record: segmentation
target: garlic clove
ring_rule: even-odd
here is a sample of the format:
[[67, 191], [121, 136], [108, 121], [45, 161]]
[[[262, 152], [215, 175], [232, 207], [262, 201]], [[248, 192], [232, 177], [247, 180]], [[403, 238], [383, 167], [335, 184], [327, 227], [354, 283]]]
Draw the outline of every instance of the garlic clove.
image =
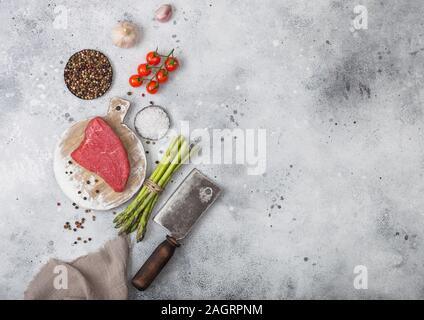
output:
[[112, 34], [111, 35], [113, 44], [121, 48], [128, 48], [132, 47], [137, 43], [139, 36], [139, 30], [137, 25], [128, 21], [122, 21], [117, 24], [112, 30]]
[[171, 18], [172, 14], [172, 6], [169, 4], [165, 4], [163, 5], [162, 5], [156, 10], [155, 15], [155, 19], [160, 22], [166, 22]]

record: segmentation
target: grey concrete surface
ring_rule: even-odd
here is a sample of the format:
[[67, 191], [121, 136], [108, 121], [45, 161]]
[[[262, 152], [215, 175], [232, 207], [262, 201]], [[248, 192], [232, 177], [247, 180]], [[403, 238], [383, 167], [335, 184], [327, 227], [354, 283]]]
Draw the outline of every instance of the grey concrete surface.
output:
[[[196, 165], [226, 190], [217, 204], [204, 216], [164, 271], [148, 291], [141, 293], [131, 290], [130, 299], [184, 298], [221, 298], [310, 299], [423, 298], [424, 254], [424, 151], [423, 128], [424, 4], [421, 0], [407, 1], [171, 1], [176, 9], [172, 20], [164, 25], [153, 21], [153, 10], [161, 3], [157, 1], [24, 1], [0, 0], [0, 298], [20, 300], [29, 281], [45, 261], [52, 257], [69, 260], [94, 250], [116, 235], [112, 212], [96, 212], [96, 222], [82, 210], [75, 210], [56, 185], [52, 168], [52, 153], [61, 133], [75, 121], [104, 113], [111, 96], [128, 97], [133, 108], [127, 120], [131, 125], [136, 111], [153, 101], [167, 109], [176, 128], [181, 120], [188, 120], [192, 128], [267, 129], [267, 170], [262, 176], [248, 175], [244, 165]], [[106, 95], [93, 101], [80, 101], [64, 87], [63, 66], [72, 53], [84, 48], [99, 49], [110, 58], [115, 72], [113, 85]], [[139, 90], [128, 96], [127, 78], [143, 60], [145, 53], [157, 46], [165, 51], [175, 47], [182, 66], [160, 93], [153, 97], [142, 97]], [[117, 20], [129, 19], [142, 27], [142, 38], [138, 46], [131, 49], [118, 49], [111, 44], [110, 31]], [[129, 274], [133, 274], [167, 233], [151, 222], [144, 242], [133, 245]], [[368, 30], [352, 30], [353, 9], [358, 3], [368, 8]], [[362, 264], [368, 269], [368, 290], [354, 289], [354, 267]], [[63, 223], [88, 216], [85, 230], [77, 234], [63, 229]], [[154, 146], [148, 144], [150, 171], [157, 158], [157, 150], [168, 143], [165, 139]], [[166, 199], [192, 165], [179, 172], [162, 199]], [[67, 11], [67, 27], [63, 30], [57, 18], [63, 8]], [[71, 245], [77, 236], [92, 237], [90, 244]]]

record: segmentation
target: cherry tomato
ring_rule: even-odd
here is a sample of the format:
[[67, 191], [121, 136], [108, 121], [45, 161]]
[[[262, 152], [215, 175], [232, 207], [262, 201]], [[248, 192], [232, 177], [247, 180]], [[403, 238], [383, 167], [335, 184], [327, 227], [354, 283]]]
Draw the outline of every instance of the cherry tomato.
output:
[[157, 79], [159, 83], [165, 83], [168, 79], [168, 71], [164, 69], [160, 69], [162, 70], [159, 70], [156, 76]]
[[147, 64], [140, 64], [138, 67], [138, 74], [141, 76], [148, 76], [151, 72], [151, 67]]
[[174, 71], [178, 68], [179, 64], [177, 59], [173, 57], [169, 57], [166, 61], [165, 64], [165, 68], [170, 72]]
[[159, 85], [160, 84], [156, 81], [151, 81], [147, 84], [146, 88], [147, 92], [151, 93], [149, 94], [154, 94], [158, 91]]
[[137, 74], [138, 75], [132, 75], [129, 79], [129, 84], [133, 87], [138, 87], [142, 85], [143, 80], [141, 76]]
[[147, 54], [146, 59], [148, 63], [149, 64], [153, 65], [157, 65], [159, 64], [161, 60], [160, 55], [156, 52], [152, 51]]

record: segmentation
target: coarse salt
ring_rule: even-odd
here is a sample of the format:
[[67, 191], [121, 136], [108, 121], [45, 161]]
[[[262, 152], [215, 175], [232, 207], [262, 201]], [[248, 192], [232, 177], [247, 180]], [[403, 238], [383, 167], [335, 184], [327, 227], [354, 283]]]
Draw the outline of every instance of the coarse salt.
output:
[[134, 124], [136, 130], [139, 135], [146, 139], [155, 140], [160, 139], [165, 136], [170, 126], [170, 120], [166, 112], [160, 106], [153, 106], [146, 107], [137, 113]]

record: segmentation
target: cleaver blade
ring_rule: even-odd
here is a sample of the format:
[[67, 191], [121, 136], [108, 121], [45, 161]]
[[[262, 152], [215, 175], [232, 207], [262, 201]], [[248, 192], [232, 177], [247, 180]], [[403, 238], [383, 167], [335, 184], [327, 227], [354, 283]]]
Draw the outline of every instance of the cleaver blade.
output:
[[192, 227], [203, 213], [210, 207], [220, 194], [221, 190], [217, 185], [197, 169], [193, 169], [189, 174], [174, 192], [161, 209], [154, 219], [155, 222], [164, 227], [171, 233], [171, 236], [177, 240], [181, 240], [188, 234]]

